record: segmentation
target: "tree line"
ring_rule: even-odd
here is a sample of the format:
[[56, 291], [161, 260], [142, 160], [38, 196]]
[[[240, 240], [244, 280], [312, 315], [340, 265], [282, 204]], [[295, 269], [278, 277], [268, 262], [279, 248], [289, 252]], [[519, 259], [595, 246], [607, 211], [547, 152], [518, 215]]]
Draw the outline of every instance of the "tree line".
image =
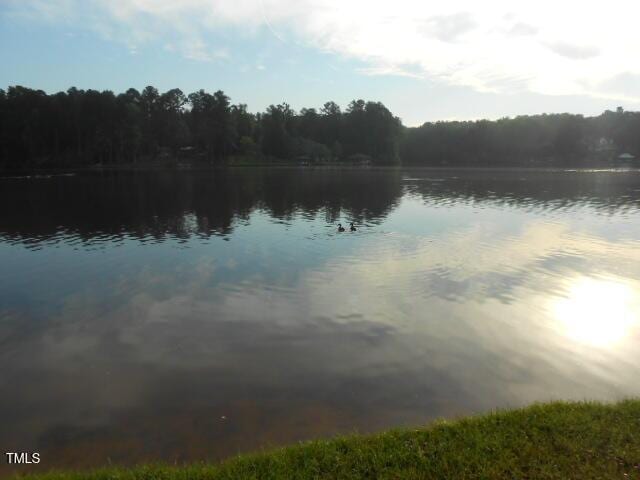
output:
[[250, 113], [245, 104], [233, 104], [221, 90], [211, 93], [201, 90], [186, 95], [178, 88], [161, 93], [151, 85], [140, 91], [133, 88], [117, 95], [110, 91], [82, 90], [75, 88], [49, 95], [42, 91], [19, 86], [0, 91], [0, 168], [25, 168], [106, 164], [127, 164], [150, 160], [186, 158], [215, 163], [251, 161], [346, 162], [419, 165], [476, 165], [585, 164], [607, 161], [624, 152], [640, 154], [640, 113], [610, 110], [597, 117], [565, 114], [528, 116], [489, 121], [426, 123], [418, 128], [408, 128], [380, 102], [354, 100], [344, 109], [330, 100], [320, 108], [304, 108], [297, 112], [286, 103], [269, 106], [264, 112]]
[[177, 88], [162, 93], [150, 85], [140, 92], [132, 88], [116, 96], [112, 91], [81, 90], [74, 88], [51, 95], [39, 90], [16, 86], [0, 91], [0, 164], [6, 167], [109, 164], [129, 163], [166, 156], [175, 158], [181, 155], [204, 159], [209, 162], [224, 162], [231, 158], [241, 159], [327, 161], [355, 158], [368, 158], [380, 163], [397, 163], [402, 124], [382, 103], [353, 100], [343, 113], [335, 102], [328, 102], [319, 110], [307, 107], [296, 113], [287, 103], [269, 106], [264, 113], [249, 113], [245, 104], [231, 104], [229, 97], [219, 90], [212, 94], [202, 90], [186, 95]]
[[413, 165], [516, 166], [583, 166], [600, 165], [615, 162], [620, 155], [640, 156], [640, 112], [625, 112], [620, 106], [615, 112], [607, 110], [599, 116], [591, 117], [569, 114], [546, 114], [502, 119], [495, 121], [482, 120], [478, 121], [425, 123], [422, 127], [407, 129], [402, 143], [401, 154], [403, 163]]

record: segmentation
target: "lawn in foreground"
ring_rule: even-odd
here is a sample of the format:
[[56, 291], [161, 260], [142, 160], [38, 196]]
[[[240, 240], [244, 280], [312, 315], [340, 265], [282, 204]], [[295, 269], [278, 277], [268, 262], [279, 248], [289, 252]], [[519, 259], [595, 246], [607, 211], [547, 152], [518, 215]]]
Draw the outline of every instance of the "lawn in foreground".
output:
[[502, 479], [640, 479], [640, 400], [626, 400], [616, 404], [558, 402], [534, 405], [524, 409], [497, 412], [449, 422], [439, 420], [422, 429], [396, 430], [369, 436], [352, 436], [323, 441], [314, 441], [265, 453], [239, 456], [218, 464], [196, 464], [180, 467], [156, 465], [131, 468], [109, 468], [86, 472], [55, 472], [27, 477], [31, 479], [62, 480], [88, 479], [95, 480], [164, 479], [335, 479]]

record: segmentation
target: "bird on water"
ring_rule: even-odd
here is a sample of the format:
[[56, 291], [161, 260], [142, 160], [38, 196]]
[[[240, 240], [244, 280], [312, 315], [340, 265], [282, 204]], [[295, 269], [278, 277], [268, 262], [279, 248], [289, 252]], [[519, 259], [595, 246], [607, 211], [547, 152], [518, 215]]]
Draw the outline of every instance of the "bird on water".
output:
[[345, 229], [341, 224], [340, 222], [338, 225], [338, 232], [344, 232], [345, 230]]
[[352, 221], [350, 224], [350, 230], [351, 232], [355, 232], [357, 229], [354, 225]]

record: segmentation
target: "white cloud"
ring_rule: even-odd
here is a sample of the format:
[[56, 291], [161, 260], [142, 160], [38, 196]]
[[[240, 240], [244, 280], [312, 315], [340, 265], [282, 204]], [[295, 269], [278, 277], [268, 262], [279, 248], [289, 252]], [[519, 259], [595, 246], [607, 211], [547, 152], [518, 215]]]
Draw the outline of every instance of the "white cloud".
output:
[[429, 78], [446, 84], [472, 87], [478, 91], [507, 92], [527, 91], [550, 95], [587, 95], [595, 97], [639, 101], [640, 95], [621, 94], [619, 89], [606, 90], [607, 80], [622, 74], [640, 74], [640, 31], [635, 24], [640, 8], [627, 0], [612, 0], [606, 3], [570, 0], [562, 2], [547, 0], [535, 2], [452, 0], [437, 3], [406, 0], [386, 1], [356, 0], [120, 0], [24, 0], [11, 3], [16, 10], [35, 12], [46, 18], [85, 20], [105, 35], [136, 45], [156, 39], [179, 38], [177, 50], [190, 58], [208, 60], [219, 57], [215, 52], [223, 46], [210, 44], [210, 31], [232, 28], [236, 34], [245, 35], [264, 29], [283, 41], [301, 41], [312, 47], [362, 61], [369, 65], [363, 72], [376, 75], [401, 74]]
[[215, 59], [224, 59], [229, 58], [230, 54], [226, 48], [210, 48], [201, 38], [196, 37], [190, 38], [182, 42], [181, 50], [186, 58], [198, 61], [211, 61]]
[[600, 54], [599, 50], [597, 47], [586, 45], [575, 45], [563, 42], [557, 42], [549, 45], [550, 49], [559, 55], [566, 57], [570, 59], [575, 59], [579, 60], [593, 58]]
[[517, 22], [505, 30], [510, 34], [515, 35], [534, 35], [538, 32], [538, 28], [523, 22]]

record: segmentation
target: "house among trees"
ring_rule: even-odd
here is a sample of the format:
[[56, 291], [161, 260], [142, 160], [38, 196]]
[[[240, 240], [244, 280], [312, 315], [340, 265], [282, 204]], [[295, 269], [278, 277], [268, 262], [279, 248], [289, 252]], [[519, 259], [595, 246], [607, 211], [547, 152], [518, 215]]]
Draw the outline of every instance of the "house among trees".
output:
[[615, 144], [612, 140], [605, 137], [601, 137], [596, 143], [594, 150], [598, 152], [611, 152], [615, 151], [616, 148]]
[[633, 161], [637, 158], [633, 155], [629, 153], [622, 153], [616, 158], [617, 162], [617, 163], [630, 165], [636, 163]]
[[366, 166], [371, 165], [371, 157], [368, 155], [360, 153], [355, 153], [357, 154], [350, 155], [347, 159], [348, 162], [352, 164], [357, 165]]

